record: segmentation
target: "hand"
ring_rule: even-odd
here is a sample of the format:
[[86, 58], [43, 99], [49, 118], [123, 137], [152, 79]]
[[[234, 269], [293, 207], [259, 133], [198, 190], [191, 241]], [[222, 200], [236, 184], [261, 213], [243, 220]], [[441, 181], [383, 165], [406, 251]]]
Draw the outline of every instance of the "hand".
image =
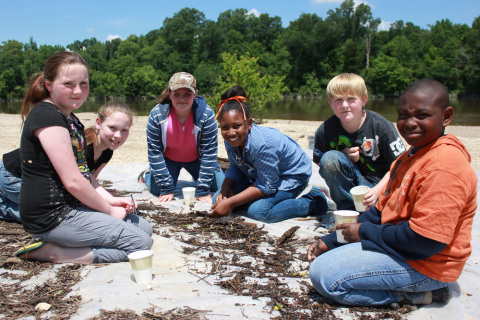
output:
[[363, 203], [366, 208], [366, 210], [368, 210], [373, 206], [375, 205], [379, 197], [379, 192], [377, 192], [375, 188], [371, 188], [365, 196], [363, 202]]
[[127, 210], [126, 212], [125, 208], [114, 206], [113, 205], [109, 215], [120, 220], [124, 220], [127, 215]]
[[318, 239], [311, 244], [307, 252], [307, 257], [310, 263], [316, 258], [320, 255], [329, 250], [330, 250], [327, 246], [322, 239]]
[[360, 147], [356, 146], [357, 147], [347, 147], [341, 150], [353, 163], [358, 162], [360, 157]]
[[109, 201], [110, 205], [117, 207], [121, 207], [125, 209], [127, 213], [127, 214], [133, 212], [133, 209], [136, 208], [136, 202], [132, 203], [130, 198], [126, 197], [117, 197], [113, 198]]
[[197, 200], [201, 202], [208, 203], [212, 203], [212, 196], [209, 194], [206, 195], [201, 197], [196, 197]]
[[170, 202], [173, 198], [174, 197], [174, 193], [169, 193], [171, 194], [167, 194], [161, 195], [158, 197], [158, 201], [161, 202]]
[[337, 225], [336, 229], [339, 230], [343, 229], [342, 234], [344, 235], [344, 239], [349, 243], [358, 242], [362, 241], [359, 235], [359, 228], [361, 224], [362, 223], [344, 223], [346, 224], [341, 224]]
[[212, 206], [212, 210], [213, 210], [211, 213], [212, 216], [217, 217], [227, 216], [231, 213], [233, 209], [229, 204], [229, 203], [228, 199], [223, 199], [222, 201], [218, 201]]
[[233, 190], [231, 187], [227, 186], [222, 186], [222, 188], [218, 196], [217, 197], [216, 202], [220, 202], [220, 201], [228, 198], [233, 196], [234, 195]]

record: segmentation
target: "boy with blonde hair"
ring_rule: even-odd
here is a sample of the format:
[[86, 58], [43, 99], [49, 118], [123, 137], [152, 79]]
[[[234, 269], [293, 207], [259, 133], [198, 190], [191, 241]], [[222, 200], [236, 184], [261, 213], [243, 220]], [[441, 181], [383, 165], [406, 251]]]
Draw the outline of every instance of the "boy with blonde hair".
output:
[[342, 73], [331, 80], [327, 87], [327, 94], [328, 102], [335, 114], [327, 119], [317, 130], [315, 134], [315, 144], [313, 156], [313, 161], [320, 166], [319, 173], [325, 180], [330, 189], [331, 196], [339, 210], [356, 210], [349, 190], [356, 186], [365, 185], [371, 188], [364, 199], [364, 205], [368, 208], [375, 204], [383, 187], [388, 182], [390, 165], [406, 148], [393, 124], [380, 115], [372, 111], [363, 109], [368, 99], [368, 92], [364, 80], [358, 75], [351, 73]]

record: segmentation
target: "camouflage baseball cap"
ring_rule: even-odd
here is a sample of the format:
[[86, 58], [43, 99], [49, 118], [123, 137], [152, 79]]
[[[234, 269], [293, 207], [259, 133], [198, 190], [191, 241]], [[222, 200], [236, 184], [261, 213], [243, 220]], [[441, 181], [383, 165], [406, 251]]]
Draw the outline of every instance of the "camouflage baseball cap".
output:
[[170, 78], [169, 83], [169, 89], [173, 91], [181, 88], [185, 88], [190, 89], [195, 95], [196, 91], [196, 81], [194, 77], [190, 74], [186, 72], [179, 72], [177, 73], [176, 73]]

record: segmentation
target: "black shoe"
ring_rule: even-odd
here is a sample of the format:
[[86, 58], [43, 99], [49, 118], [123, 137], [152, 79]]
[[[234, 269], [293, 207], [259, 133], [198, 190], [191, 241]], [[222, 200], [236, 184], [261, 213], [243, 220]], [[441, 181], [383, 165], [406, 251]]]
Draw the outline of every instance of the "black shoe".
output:
[[448, 286], [435, 290], [432, 291], [432, 302], [434, 302], [445, 303], [449, 301], [452, 296]]
[[146, 173], [150, 170], [146, 169], [142, 171], [139, 175], [137, 179], [137, 182], [144, 182], [142, 183], [146, 182], [144, 181]]

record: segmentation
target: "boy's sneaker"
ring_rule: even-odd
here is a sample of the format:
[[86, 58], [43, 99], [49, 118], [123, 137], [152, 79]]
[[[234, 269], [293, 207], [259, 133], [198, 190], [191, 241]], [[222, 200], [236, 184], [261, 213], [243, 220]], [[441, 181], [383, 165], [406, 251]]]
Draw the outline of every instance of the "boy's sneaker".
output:
[[395, 292], [398, 302], [398, 304], [421, 305], [426, 305], [434, 302], [443, 303], [448, 302], [451, 297], [451, 293], [448, 286], [442, 288], [430, 291], [420, 292], [401, 292], [399, 291]]
[[449, 301], [451, 297], [452, 297], [451, 292], [448, 286], [438, 289], [432, 291], [432, 302], [434, 302], [445, 303]]
[[137, 182], [141, 183], [139, 182], [145, 183], [145, 177], [146, 173], [150, 170], [146, 169], [142, 171], [139, 175], [137, 179]]
[[[327, 190], [325, 187], [317, 186], [314, 185], [308, 193], [303, 196], [304, 197], [312, 200], [311, 211], [315, 216], [319, 216], [324, 214], [330, 211], [334, 211], [337, 207], [334, 201], [331, 199]], [[327, 207], [325, 209], [325, 202]]]
[[337, 208], [336, 204], [330, 196], [328, 189], [325, 187], [313, 185], [311, 191], [309, 192], [311, 192], [315, 189], [320, 192], [324, 194], [327, 204], [328, 208], [327, 211], [335, 211]]

